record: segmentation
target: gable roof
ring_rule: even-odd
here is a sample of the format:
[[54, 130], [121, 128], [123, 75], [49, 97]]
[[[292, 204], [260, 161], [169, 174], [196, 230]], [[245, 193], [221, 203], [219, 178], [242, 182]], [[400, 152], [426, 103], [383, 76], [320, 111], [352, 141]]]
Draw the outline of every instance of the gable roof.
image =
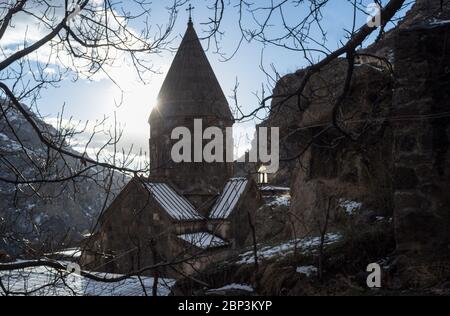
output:
[[246, 188], [249, 181], [247, 178], [232, 178], [227, 182], [223, 191], [213, 207], [209, 217], [212, 219], [227, 219], [231, 214], [235, 208]]
[[153, 110], [149, 120], [171, 117], [193, 117], [214, 116], [226, 120], [234, 120], [226, 98], [203, 49], [192, 22], [190, 21], [186, 32], [176, 55], [168, 72], [158, 96], [157, 106]]
[[196, 210], [194, 206], [184, 197], [180, 195], [172, 188], [168, 184], [164, 183], [145, 183], [146, 187], [155, 199], [167, 213], [170, 217], [176, 220], [185, 221], [201, 220], [204, 219]]
[[[206, 218], [200, 214], [193, 204], [185, 197], [179, 194], [166, 182], [157, 180], [159, 181], [145, 182], [144, 186], [150, 193], [155, 200], [172, 219], [179, 221], [190, 221], [205, 220]], [[243, 178], [232, 178], [228, 180], [222, 192], [214, 204], [209, 214], [209, 219], [228, 219], [237, 206], [243, 195], [244, 194], [249, 183], [249, 179], [241, 177]]]
[[224, 246], [228, 245], [228, 243], [219, 237], [207, 232], [200, 232], [198, 233], [186, 234], [178, 235], [177, 237], [193, 245], [198, 248], [202, 249], [215, 248]]

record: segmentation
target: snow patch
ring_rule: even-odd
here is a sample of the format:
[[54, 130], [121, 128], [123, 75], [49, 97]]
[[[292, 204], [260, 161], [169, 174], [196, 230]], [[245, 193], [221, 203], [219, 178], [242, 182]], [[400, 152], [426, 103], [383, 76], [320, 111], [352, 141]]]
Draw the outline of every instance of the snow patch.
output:
[[350, 216], [353, 215], [362, 208], [362, 203], [354, 201], [346, 200], [341, 199], [339, 202], [339, 206], [343, 208], [346, 214]]
[[[316, 251], [321, 243], [321, 237], [307, 237], [302, 239], [292, 240], [278, 245], [262, 247], [257, 253], [260, 260], [265, 260], [275, 258], [282, 258], [297, 251], [304, 254]], [[254, 264], [254, 251], [248, 251], [248, 252], [241, 254], [238, 259], [237, 264]], [[325, 235], [324, 245], [328, 246], [341, 240], [342, 236], [340, 234], [330, 233]]]
[[22, 149], [21, 145], [17, 142], [9, 138], [6, 134], [2, 133], [0, 133], [0, 139], [2, 142], [3, 143], [1, 147], [0, 148], [3, 149], [8, 152], [14, 152], [18, 151]]
[[36, 207], [36, 204], [34, 203], [29, 203], [26, 205], [26, 209], [29, 210], [31, 210]]
[[18, 142], [12, 139], [7, 135], [3, 133], [0, 133], [0, 142], [1, 144], [0, 149], [3, 150], [8, 153], [15, 153], [19, 151], [25, 151], [28, 155], [32, 156], [36, 156], [37, 155], [35, 151], [28, 148], [24, 147]]
[[297, 273], [307, 275], [305, 276], [310, 277], [316, 274], [317, 274], [318, 270], [315, 266], [299, 266], [301, 267], [297, 267], [296, 271]]
[[6, 134], [2, 133], [0, 133], [0, 140], [3, 141], [8, 141], [10, 140], [8, 136]]
[[450, 24], [450, 20], [439, 20], [435, 19], [434, 21], [430, 22], [430, 25], [435, 25], [433, 26], [441, 25], [445, 25]]
[[234, 283], [232, 284], [226, 285], [220, 288], [208, 290], [207, 292], [209, 293], [233, 290], [237, 290], [254, 293], [254, 289], [249, 285], [245, 284], [238, 284]]
[[269, 206], [273, 207], [284, 206], [289, 207], [290, 205], [291, 197], [288, 193], [288, 195], [284, 195], [276, 197], [275, 200], [269, 203]]

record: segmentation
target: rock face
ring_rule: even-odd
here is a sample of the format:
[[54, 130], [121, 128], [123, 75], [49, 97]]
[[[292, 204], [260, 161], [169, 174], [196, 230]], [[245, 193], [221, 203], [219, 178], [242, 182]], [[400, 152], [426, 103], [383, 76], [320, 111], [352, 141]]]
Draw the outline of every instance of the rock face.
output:
[[[375, 210], [380, 216], [392, 214], [392, 207], [390, 177], [392, 166], [391, 152], [392, 132], [386, 123], [386, 117], [391, 104], [393, 79], [389, 72], [365, 65], [356, 68], [350, 93], [341, 110], [346, 120], [345, 129], [359, 140], [349, 140], [342, 136], [331, 124], [334, 105], [345, 80], [346, 60], [337, 60], [312, 78], [306, 89], [302, 103], [307, 109], [303, 112], [298, 110], [297, 99], [277, 106], [267, 124], [273, 126], [281, 126], [282, 142], [281, 159], [285, 160], [284, 173], [290, 173], [295, 163], [297, 165], [292, 182], [293, 197], [292, 206], [295, 214], [291, 219], [297, 235], [302, 235], [320, 230], [317, 226], [317, 221], [325, 216], [321, 213], [328, 210], [328, 203], [331, 202], [330, 208], [336, 210], [339, 200], [365, 201], [366, 206]], [[303, 76], [303, 70], [285, 77], [276, 88], [276, 93], [283, 93], [297, 87]], [[332, 218], [336, 220], [340, 216], [333, 211]]]
[[393, 116], [408, 117], [403, 120], [393, 123], [394, 139], [394, 176], [395, 216], [397, 243], [399, 250], [423, 252], [431, 254], [437, 249], [446, 249], [450, 244], [450, 233], [448, 229], [450, 222], [450, 119], [448, 114], [450, 109], [450, 47], [447, 43], [450, 39], [450, 23], [435, 23], [402, 30], [399, 34], [395, 49], [396, 69], [398, 78], [393, 98]]
[[[78, 178], [73, 181], [69, 181], [58, 183], [38, 183], [31, 185], [16, 185], [0, 180], [0, 249], [12, 255], [18, 255], [24, 253], [23, 240], [38, 250], [42, 247], [44, 252], [50, 250], [54, 247], [62, 247], [64, 242], [79, 240], [84, 232], [89, 231], [93, 222], [102, 208], [106, 195], [100, 188], [99, 184], [105, 179], [106, 173], [99, 169], [94, 168], [85, 176], [91, 176], [99, 182], [95, 182], [86, 178]], [[40, 174], [37, 165], [46, 179], [68, 174], [67, 166], [65, 167], [61, 158], [46, 150], [26, 120], [13, 108], [3, 103], [4, 114], [0, 114], [0, 178], [16, 180], [16, 174], [20, 173], [26, 179], [40, 179]], [[56, 129], [35, 117], [35, 121], [49, 135], [56, 135]], [[66, 162], [74, 171], [82, 167], [78, 161], [69, 157], [65, 157]], [[46, 160], [49, 153], [51, 162], [47, 169], [43, 165]], [[22, 148], [9, 124], [13, 127], [15, 133], [22, 141], [24, 148]], [[14, 166], [16, 173], [10, 166]], [[66, 149], [71, 150], [68, 145]]]
[[[282, 97], [273, 99], [271, 115], [264, 125], [280, 127], [282, 142], [281, 154], [285, 170], [278, 175], [284, 179], [295, 170], [291, 179], [292, 204], [290, 211], [293, 215], [285, 227], [296, 236], [340, 228], [344, 217], [352, 213], [367, 223], [375, 222], [377, 218], [393, 217], [396, 230], [397, 252], [413, 257], [420, 253], [424, 257], [448, 250], [450, 242], [449, 228], [450, 220], [450, 171], [449, 136], [450, 46], [449, 48], [450, 24], [448, 20], [450, 7], [446, 2], [441, 12], [439, 1], [424, 1], [416, 3], [399, 27], [385, 34], [385, 38], [360, 53], [368, 53], [384, 58], [392, 64], [390, 69], [368, 62], [356, 66], [348, 95], [337, 111], [338, 130], [333, 124], [333, 109], [342, 90], [346, 76], [346, 60], [337, 60], [312, 77], [301, 99], [294, 98], [280, 103]], [[302, 79], [305, 69], [281, 79], [274, 92], [276, 96], [297, 90]], [[358, 206], [349, 210], [349, 204]]]
[[[383, 57], [384, 63], [362, 60], [355, 69], [348, 95], [336, 112], [338, 128], [333, 124], [333, 110], [343, 89], [347, 69], [346, 60], [336, 60], [311, 78], [301, 98], [284, 99], [286, 95], [297, 91], [306, 70], [301, 70], [283, 77], [276, 86], [270, 116], [261, 126], [280, 127], [282, 168], [272, 181], [279, 183], [291, 182], [291, 205], [276, 209], [268, 203], [258, 210], [256, 224], [257, 238], [260, 242], [258, 269], [253, 266], [253, 253], [241, 254], [238, 261], [211, 268], [210, 274], [201, 280], [217, 287], [231, 282], [253, 284], [258, 295], [327, 295], [339, 293], [346, 295], [422, 294], [443, 295], [448, 294], [450, 228], [450, 64], [450, 3], [445, 1], [442, 13], [438, 0], [417, 0], [413, 8], [399, 26], [385, 34], [380, 41], [357, 53]], [[288, 251], [290, 239], [295, 245], [306, 236], [326, 236], [330, 234], [339, 236], [338, 241], [325, 250], [323, 259], [319, 252], [271, 255], [279, 250]], [[383, 273], [383, 290], [367, 292], [365, 268], [372, 262], [380, 263]], [[316, 285], [308, 273], [321, 270], [323, 278]], [[183, 293], [193, 293], [186, 284], [176, 283]], [[281, 240], [274, 240], [272, 233]]]

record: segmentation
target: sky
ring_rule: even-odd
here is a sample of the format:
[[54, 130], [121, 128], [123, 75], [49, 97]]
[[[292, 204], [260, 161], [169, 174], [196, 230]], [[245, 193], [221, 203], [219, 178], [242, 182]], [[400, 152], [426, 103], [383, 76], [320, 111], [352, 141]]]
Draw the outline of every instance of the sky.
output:
[[[74, 82], [71, 74], [55, 88], [50, 87], [42, 92], [38, 105], [40, 113], [45, 116], [48, 122], [54, 122], [64, 105], [64, 118], [76, 121], [95, 121], [108, 117], [108, 124], [113, 124], [115, 116], [125, 134], [120, 145], [128, 149], [132, 143], [135, 150], [142, 148], [143, 153], [148, 151], [149, 126], [147, 122], [152, 109], [156, 103], [157, 95], [187, 26], [188, 14], [185, 10], [187, 3], [185, 8], [179, 10], [170, 46], [173, 50], [147, 56], [158, 72], [145, 74], [146, 84], [140, 81], [128, 58], [120, 56], [115, 64], [108, 71], [115, 83], [105, 76], [89, 79], [80, 79]], [[224, 61], [224, 57], [231, 57], [239, 42], [241, 35], [237, 27], [238, 19], [237, 8], [230, 6], [225, 11], [222, 27], [224, 33], [220, 40], [221, 54], [210, 48], [206, 53], [226, 96], [232, 96], [235, 83], [239, 81], [238, 100], [244, 112], [249, 113], [258, 106], [258, 97], [264, 89], [267, 96], [273, 87], [262, 70], [261, 65], [270, 72], [274, 67], [279, 75], [284, 75], [305, 67], [308, 63], [300, 53], [255, 42], [244, 42], [231, 60]], [[324, 10], [323, 25], [327, 35], [328, 46], [332, 49], [339, 46], [339, 41], [345, 40], [345, 29], [351, 29], [353, 20], [353, 11], [348, 0], [331, 0]], [[16, 27], [10, 30], [0, 44], [3, 49], [23, 40], [23, 35], [26, 31], [31, 42], [42, 35], [42, 30], [34, 29], [30, 21], [16, 21]], [[237, 123], [234, 128], [235, 142], [238, 146], [236, 155], [241, 155], [249, 148], [254, 131], [254, 126], [260, 121], [256, 119], [243, 123]], [[205, 36], [205, 27], [203, 23], [207, 22], [212, 13], [207, 6], [211, 1], [201, 0], [192, 0], [194, 25], [200, 38]], [[153, 24], [166, 25], [168, 17], [166, 7], [172, 0], [154, 1], [149, 19]], [[288, 23], [295, 23], [305, 11], [305, 6], [292, 7], [284, 12]], [[276, 35], [280, 28], [281, 20], [275, 16], [271, 23], [270, 33]], [[357, 12], [357, 25], [365, 24], [366, 18], [365, 12]], [[318, 31], [313, 29], [314, 38], [320, 41], [322, 37]], [[252, 27], [252, 19], [247, 15], [246, 25]], [[373, 1], [357, 0], [367, 5]], [[202, 41], [203, 47], [207, 49], [207, 41]], [[50, 74], [53, 70], [51, 64], [47, 70]], [[131, 27], [139, 29], [138, 24]], [[94, 0], [100, 4], [103, 0]], [[84, 141], [80, 140], [80, 149]], [[230, 105], [235, 102], [230, 98]], [[261, 4], [269, 1], [261, 0]], [[120, 107], [115, 106], [121, 102]]]

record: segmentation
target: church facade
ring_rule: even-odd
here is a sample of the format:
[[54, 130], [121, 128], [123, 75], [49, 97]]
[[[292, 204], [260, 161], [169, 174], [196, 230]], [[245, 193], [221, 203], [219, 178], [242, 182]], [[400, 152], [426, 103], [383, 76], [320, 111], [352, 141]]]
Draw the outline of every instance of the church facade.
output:
[[[171, 138], [174, 128], [185, 127], [194, 134], [194, 120], [202, 120], [202, 130], [212, 127], [220, 129], [226, 138], [226, 129], [233, 126], [234, 119], [224, 94], [202, 47], [191, 20], [189, 20], [188, 27], [159, 94], [157, 104], [150, 116], [150, 163], [151, 171], [149, 177], [134, 177], [99, 218], [98, 225], [85, 245], [81, 258], [83, 268], [98, 271], [123, 274], [141, 270], [146, 267], [157, 265], [157, 269], [150, 269], [149, 273], [157, 271], [161, 275], [175, 277], [194, 274], [213, 262], [227, 258], [248, 245], [251, 238], [251, 229], [256, 210], [262, 202], [258, 187], [252, 177], [233, 177], [233, 163], [227, 162], [226, 156], [234, 153], [223, 151], [224, 159], [216, 162], [185, 162], [177, 163], [172, 160], [171, 151], [176, 141]], [[206, 146], [205, 140], [200, 146]]]

